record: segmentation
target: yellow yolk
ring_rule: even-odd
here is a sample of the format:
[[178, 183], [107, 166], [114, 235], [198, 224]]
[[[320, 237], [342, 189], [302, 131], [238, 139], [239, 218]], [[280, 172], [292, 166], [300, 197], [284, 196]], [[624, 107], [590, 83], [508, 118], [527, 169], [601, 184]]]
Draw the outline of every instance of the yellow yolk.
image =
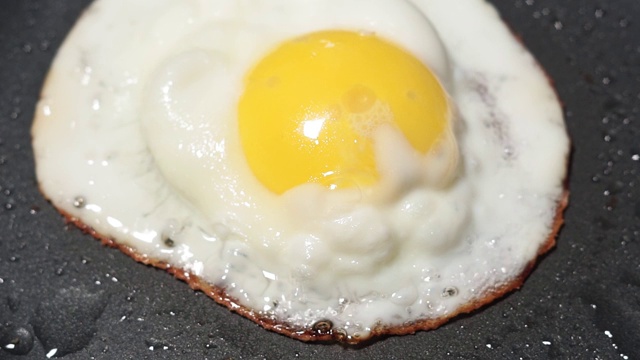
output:
[[332, 189], [374, 185], [378, 179], [373, 143], [374, 130], [381, 125], [394, 126], [402, 132], [413, 148], [422, 153], [428, 152], [446, 128], [449, 116], [446, 94], [437, 79], [423, 63], [406, 51], [374, 35], [345, 31], [321, 31], [283, 43], [259, 62], [245, 77], [245, 88], [238, 105], [239, 135], [248, 164], [259, 181], [273, 192], [280, 194], [298, 185], [313, 182], [322, 184]]

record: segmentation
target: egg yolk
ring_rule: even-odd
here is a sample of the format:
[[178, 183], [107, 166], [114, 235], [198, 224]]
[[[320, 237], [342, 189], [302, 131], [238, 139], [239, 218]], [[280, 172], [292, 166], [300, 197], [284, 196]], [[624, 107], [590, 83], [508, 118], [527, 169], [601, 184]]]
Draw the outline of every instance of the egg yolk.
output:
[[419, 60], [405, 50], [372, 34], [343, 31], [321, 31], [285, 42], [263, 58], [245, 77], [245, 87], [238, 104], [239, 134], [243, 150], [250, 168], [262, 184], [275, 193], [280, 194], [298, 185], [306, 183], [320, 183], [332, 189], [371, 186], [379, 180], [374, 153], [373, 136], [377, 127], [386, 124], [399, 129], [413, 148], [421, 153], [428, 152], [444, 131], [450, 116], [446, 94], [433, 73]]

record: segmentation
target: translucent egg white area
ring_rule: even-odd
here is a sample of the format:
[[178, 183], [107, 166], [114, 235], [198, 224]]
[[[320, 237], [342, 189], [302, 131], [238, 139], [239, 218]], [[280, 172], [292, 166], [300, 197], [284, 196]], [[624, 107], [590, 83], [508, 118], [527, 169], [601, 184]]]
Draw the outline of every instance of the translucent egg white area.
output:
[[[195, 1], [143, 0], [98, 0], [91, 6], [60, 49], [42, 94], [33, 128], [36, 168], [40, 187], [54, 205], [104, 235], [146, 256], [185, 270], [222, 289], [246, 307], [290, 325], [308, 329], [321, 320], [328, 320], [352, 337], [366, 337], [376, 325], [397, 326], [419, 320], [446, 317], [519, 276], [549, 237], [563, 187], [569, 145], [557, 96], [531, 55], [514, 39], [493, 8], [482, 0], [361, 0]], [[324, 29], [342, 29], [374, 33], [405, 48], [433, 70], [447, 90], [457, 113], [454, 145], [441, 147], [444, 158], [459, 147], [460, 163], [453, 178], [445, 160], [418, 156], [392, 131], [382, 129], [375, 135], [382, 180], [378, 188], [330, 191], [316, 184], [301, 185], [279, 197], [269, 192], [250, 173], [239, 142], [235, 114], [244, 75], [265, 53], [287, 39]]]

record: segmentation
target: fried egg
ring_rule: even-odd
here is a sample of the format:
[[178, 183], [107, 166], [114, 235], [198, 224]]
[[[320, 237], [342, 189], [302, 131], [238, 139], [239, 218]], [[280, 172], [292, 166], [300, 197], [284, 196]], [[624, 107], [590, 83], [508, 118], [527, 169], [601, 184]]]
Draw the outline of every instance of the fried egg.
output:
[[468, 312], [519, 286], [539, 255], [553, 246], [566, 202], [564, 183], [569, 145], [559, 102], [543, 71], [501, 21], [498, 13], [484, 0], [270, 0], [137, 0], [96, 0], [83, 15], [57, 54], [42, 92], [32, 130], [38, 186], [53, 205], [74, 222], [142, 262], [165, 268], [222, 304], [269, 329], [303, 340], [331, 340], [354, 343], [382, 334], [403, 334], [434, 328], [458, 314]]

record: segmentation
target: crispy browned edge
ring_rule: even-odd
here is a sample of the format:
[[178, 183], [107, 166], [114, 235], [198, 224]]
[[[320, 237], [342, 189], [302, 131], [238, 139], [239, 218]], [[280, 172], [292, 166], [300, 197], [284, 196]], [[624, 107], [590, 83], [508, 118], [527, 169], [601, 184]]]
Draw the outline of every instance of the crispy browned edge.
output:
[[386, 335], [404, 335], [437, 328], [458, 315], [472, 312], [519, 288], [533, 269], [539, 257], [554, 247], [556, 236], [564, 222], [563, 213], [568, 204], [568, 190], [565, 190], [558, 203], [553, 228], [546, 241], [539, 249], [536, 257], [529, 262], [522, 273], [512, 281], [489, 291], [482, 297], [458, 309], [454, 312], [440, 318], [426, 319], [403, 325], [387, 327], [381, 326], [372, 330], [370, 337], [362, 338], [347, 337], [344, 333], [333, 329], [326, 331], [298, 328], [265, 316], [239, 304], [236, 299], [226, 294], [225, 289], [213, 286], [197, 276], [182, 269], [174, 267], [165, 262], [152, 259], [140, 253], [128, 246], [116, 243], [113, 239], [103, 236], [76, 218], [58, 208], [68, 222], [73, 224], [82, 230], [100, 240], [104, 245], [118, 249], [139, 262], [159, 268], [167, 271], [179, 279], [187, 282], [192, 289], [202, 291], [218, 303], [239, 314], [253, 321], [266, 329], [303, 341], [336, 342], [348, 344], [355, 344]]

